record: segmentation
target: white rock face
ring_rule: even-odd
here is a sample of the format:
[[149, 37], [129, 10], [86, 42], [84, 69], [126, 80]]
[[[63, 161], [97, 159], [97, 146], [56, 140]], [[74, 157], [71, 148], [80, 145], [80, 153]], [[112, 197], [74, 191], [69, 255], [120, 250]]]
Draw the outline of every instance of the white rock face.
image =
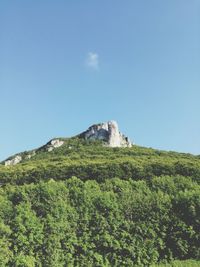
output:
[[64, 141], [62, 141], [58, 139], [55, 139], [51, 140], [49, 145], [48, 146], [47, 150], [49, 151], [47, 152], [51, 152], [52, 150], [61, 146], [64, 144]]
[[[106, 146], [113, 147], [131, 147], [132, 143], [129, 139], [129, 138], [122, 134], [119, 130], [118, 125], [116, 121], [108, 121], [108, 122], [97, 124], [95, 124], [90, 127], [84, 132], [74, 137], [76, 137], [83, 138], [87, 140], [102, 140]], [[2, 162], [5, 166], [8, 166], [15, 165], [21, 162], [25, 159], [30, 159], [34, 156], [41, 150], [50, 152], [57, 148], [58, 148], [64, 144], [64, 141], [61, 140], [57, 138], [58, 139], [53, 139], [43, 146], [37, 149], [24, 153], [19, 154], [21, 155], [17, 155], [6, 160]], [[73, 146], [69, 146], [68, 149], [73, 149]]]
[[18, 155], [16, 156], [12, 159], [8, 160], [5, 161], [5, 166], [15, 165], [21, 162], [22, 158], [22, 157]]
[[125, 136], [119, 132], [118, 125], [116, 121], [107, 121], [109, 122], [94, 125], [88, 128], [89, 129], [80, 135], [86, 139], [91, 140], [102, 140], [106, 142], [107, 142], [108, 146], [111, 147], [130, 147], [133, 145], [132, 144], [128, 137]]
[[37, 154], [36, 153], [34, 150], [33, 152], [27, 155], [26, 158], [26, 159], [30, 159]]

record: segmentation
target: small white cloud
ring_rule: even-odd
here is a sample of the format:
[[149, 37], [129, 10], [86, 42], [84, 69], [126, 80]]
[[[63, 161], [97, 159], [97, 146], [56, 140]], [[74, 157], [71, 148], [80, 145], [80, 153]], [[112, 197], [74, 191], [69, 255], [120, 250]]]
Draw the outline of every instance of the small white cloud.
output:
[[97, 53], [89, 52], [87, 55], [86, 64], [87, 66], [93, 69], [98, 70], [99, 68], [99, 55]]

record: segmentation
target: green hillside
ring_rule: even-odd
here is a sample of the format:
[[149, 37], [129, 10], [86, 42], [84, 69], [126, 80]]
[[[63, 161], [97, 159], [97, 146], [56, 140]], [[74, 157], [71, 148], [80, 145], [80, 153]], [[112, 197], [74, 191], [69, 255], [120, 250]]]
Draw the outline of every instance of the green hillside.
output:
[[17, 184], [31, 183], [49, 179], [60, 180], [65, 180], [73, 176], [77, 176], [82, 180], [94, 179], [99, 182], [102, 182], [108, 178], [120, 177], [122, 179], [130, 179], [137, 180], [144, 179], [148, 181], [154, 176], [169, 175], [180, 175], [189, 177], [198, 182], [200, 178], [200, 157], [181, 153], [161, 151], [149, 148], [140, 147], [135, 145], [130, 148], [112, 148], [104, 146], [103, 147], [101, 141], [87, 141], [80, 138], [71, 138], [67, 139], [59, 138], [65, 142], [61, 147], [57, 148], [50, 152], [47, 152], [45, 146], [38, 149], [36, 154], [30, 159], [26, 159], [26, 156], [32, 152], [28, 151], [20, 154], [23, 159], [22, 163], [12, 166], [8, 166], [0, 165], [0, 182], [4, 184], [8, 183]]
[[113, 148], [104, 146], [100, 141], [89, 141], [79, 138], [59, 138], [64, 144], [48, 153], [46, 145], [38, 149], [35, 154], [29, 160], [26, 156], [33, 152], [21, 152], [22, 162], [13, 166], [4, 166], [4, 161], [0, 166], [0, 266], [18, 266], [22, 267], [43, 266], [58, 267], [67, 266], [153, 266], [160, 262], [164, 265], [168, 262], [172, 267], [172, 260], [188, 260], [196, 266], [199, 264], [200, 250], [200, 157], [188, 154], [161, 151], [153, 149], [136, 146], [129, 148]]

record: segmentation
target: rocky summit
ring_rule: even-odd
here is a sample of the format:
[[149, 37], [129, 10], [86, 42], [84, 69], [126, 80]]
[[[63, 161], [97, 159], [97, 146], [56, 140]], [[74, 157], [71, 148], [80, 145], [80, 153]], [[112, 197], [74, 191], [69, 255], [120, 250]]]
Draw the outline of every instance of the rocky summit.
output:
[[118, 125], [116, 121], [110, 121], [103, 123], [95, 124], [89, 127], [88, 130], [87, 130], [79, 135], [79, 136], [84, 138], [87, 140], [101, 140], [105, 142], [106, 142], [109, 147], [130, 147], [133, 145], [132, 144], [129, 138], [124, 135], [125, 134], [120, 133]]
[[[93, 141], [97, 140], [101, 140], [105, 146], [110, 147], [131, 147], [132, 145], [131, 141], [124, 134], [120, 133], [118, 125], [116, 121], [110, 121], [103, 123], [95, 124], [91, 126], [85, 131], [71, 138], [77, 138]], [[69, 140], [70, 138], [54, 138], [47, 143], [43, 146], [38, 148], [31, 151], [23, 152], [10, 157], [1, 163], [6, 166], [15, 165], [25, 160], [29, 160], [37, 155], [42, 151], [45, 152], [50, 153], [54, 150], [55, 150], [64, 145], [66, 145], [66, 140]]]

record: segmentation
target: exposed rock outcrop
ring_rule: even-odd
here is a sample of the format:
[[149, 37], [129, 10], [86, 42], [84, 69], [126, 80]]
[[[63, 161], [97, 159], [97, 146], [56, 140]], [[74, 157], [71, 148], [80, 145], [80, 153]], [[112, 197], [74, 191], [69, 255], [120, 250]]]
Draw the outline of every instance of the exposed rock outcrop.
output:
[[22, 161], [22, 157], [19, 155], [18, 155], [13, 158], [5, 161], [5, 166], [15, 165], [21, 162]]
[[[99, 140], [103, 141], [103, 144], [109, 147], [131, 147], [132, 143], [129, 138], [122, 134], [119, 130], [118, 125], [116, 121], [110, 121], [103, 123], [95, 124], [88, 128], [89, 129], [80, 134], [74, 137], [84, 138], [86, 140]], [[16, 165], [17, 164], [24, 161], [25, 160], [29, 160], [36, 155], [40, 153], [46, 152], [50, 152], [57, 148], [61, 147], [65, 143], [64, 138], [56, 138], [51, 140], [46, 144], [45, 145], [31, 151], [25, 152], [20, 153], [9, 158], [2, 162], [0, 162], [0, 164], [4, 164], [6, 166]], [[74, 147], [70, 145], [69, 144], [68, 148], [71, 149]]]
[[133, 145], [132, 144], [128, 137], [127, 137], [119, 132], [118, 125], [116, 121], [109, 121], [105, 123], [95, 124], [88, 128], [88, 130], [80, 134], [79, 136], [86, 139], [87, 140], [101, 140], [106, 142], [109, 147], [130, 147]]
[[50, 152], [54, 149], [59, 147], [63, 145], [64, 143], [64, 141], [58, 139], [54, 139], [50, 141], [47, 145], [47, 151]]
[[57, 148], [63, 145], [64, 143], [64, 141], [57, 139], [53, 139], [50, 141], [45, 145], [35, 150], [30, 151], [28, 154], [24, 153], [19, 153], [22, 155], [16, 155], [12, 157], [11, 157], [6, 160], [2, 162], [5, 166], [9, 166], [18, 164], [19, 163], [24, 161], [22, 160], [29, 160], [36, 155], [39, 151], [44, 150], [50, 152], [56, 148]]
[[28, 160], [32, 158], [32, 157], [36, 155], [36, 151], [32, 151], [31, 153], [26, 156], [26, 160], [27, 158]]

